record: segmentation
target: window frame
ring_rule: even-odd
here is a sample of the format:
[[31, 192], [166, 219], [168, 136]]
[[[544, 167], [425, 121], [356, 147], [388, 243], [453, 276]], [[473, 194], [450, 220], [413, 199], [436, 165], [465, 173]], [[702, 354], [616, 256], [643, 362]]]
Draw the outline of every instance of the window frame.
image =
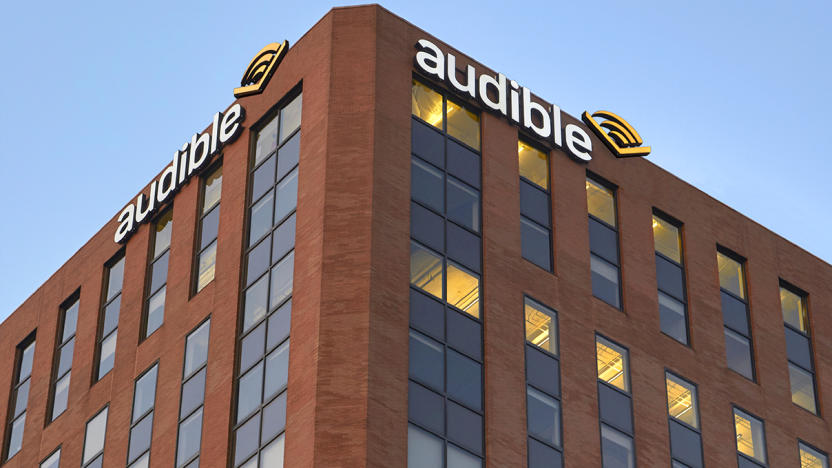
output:
[[[732, 424], [734, 436], [734, 446], [738, 458], [743, 458], [757, 466], [765, 468], [769, 467], [769, 456], [767, 448], [768, 444], [766, 435], [767, 431], [765, 425], [765, 420], [737, 405], [732, 403], [731, 406], [732, 410], [731, 414], [732, 418]], [[736, 429], [736, 411], [743, 413], [761, 423], [763, 434], [763, 441], [764, 443], [763, 450], [766, 462], [762, 462], [740, 452], [739, 448], [736, 441], [738, 437]]]
[[[104, 406], [99, 409], [95, 414], [86, 420], [83, 443], [81, 447], [81, 464], [82, 468], [85, 468], [93, 463], [100, 456], [103, 458], [106, 448], [107, 430], [109, 423], [109, 410], [110, 402], [107, 402]], [[91, 456], [89, 461], [85, 462], [84, 458], [88, 433], [88, 427], [90, 422], [91, 422], [101, 415], [103, 411], [107, 411], [107, 414], [105, 418], [105, 424], [102, 445], [102, 449]]]
[[[54, 406], [57, 387], [56, 386], [58, 382], [68, 375], [70, 375], [70, 385], [72, 366], [74, 362], [74, 343], [73, 346], [73, 355], [71, 360], [69, 369], [62, 374], [58, 375], [62, 349], [72, 340], [75, 340], [77, 335], [77, 321], [80, 314], [80, 297], [81, 289], [79, 286], [59, 307], [59, 313], [56, 330], [55, 344], [53, 350], [53, 354], [45, 415], [45, 423], [44, 427], [48, 426], [55, 420], [68, 410], [68, 401], [66, 409], [53, 418]], [[63, 336], [66, 323], [66, 312], [78, 303], [78, 313], [76, 316], [76, 329], [69, 339], [63, 340]]]
[[[166, 206], [160, 207], [152, 220], [148, 223], [149, 229], [147, 259], [145, 269], [140, 329], [139, 344], [143, 343], [146, 340], [156, 331], [164, 325], [164, 316], [162, 324], [148, 335], [147, 331], [150, 309], [150, 302], [154, 295], [167, 286], [170, 269], [170, 253], [173, 242], [173, 225], [170, 226], [171, 232], [171, 242], [161, 253], [154, 253], [157, 234], [156, 226], [161, 219], [170, 212], [171, 216], [170, 223], [174, 223], [173, 212], [174, 206], [172, 201]], [[165, 283], [155, 290], [151, 290], [153, 278], [153, 268], [156, 262], [168, 253], [168, 268], [166, 275]], [[163, 308], [163, 314], [167, 304], [167, 296]]]
[[[553, 184], [554, 182], [552, 162], [552, 151], [540, 149], [543, 148], [538, 144], [518, 133], [518, 165], [519, 163], [519, 144], [522, 143], [546, 155], [547, 159], [546, 163], [547, 167], [547, 182], [548, 188], [544, 188], [520, 174], [518, 168], [519, 185], [519, 189], [522, 193], [522, 184], [525, 184], [532, 189], [540, 191], [546, 195], [547, 205], [547, 212], [549, 219], [549, 227], [545, 226], [533, 219], [523, 214], [522, 197], [520, 203], [521, 257], [525, 260], [546, 272], [554, 275], [556, 270], [555, 263], [555, 247], [553, 201]], [[522, 221], [524, 220], [545, 230], [548, 232], [548, 253], [549, 269], [545, 268], [534, 261], [523, 256], [522, 251]]]
[[45, 457], [38, 463], [38, 468], [44, 468], [43, 465], [46, 462], [57, 453], [58, 455], [58, 462], [60, 466], [60, 460], [61, 454], [62, 444], [59, 444], [55, 449]]
[[[37, 349], [37, 328], [26, 336], [15, 348], [15, 352], [13, 368], [13, 374], [14, 378], [10, 383], [9, 399], [4, 426], [2, 445], [0, 452], [0, 465], [4, 464], [11, 459], [22, 450], [22, 442], [21, 448], [13, 454], [9, 454], [12, 434], [11, 428], [14, 422], [22, 416], [28, 413], [29, 399], [28, 393], [27, 398], [26, 409], [19, 415], [14, 415], [17, 402], [18, 391], [23, 384], [31, 381], [34, 370], [34, 353]], [[21, 381], [20, 378], [25, 350], [31, 345], [35, 346], [32, 357], [32, 368], [25, 380]], [[24, 423], [23, 435], [25, 435], [25, 418]]]
[[[723, 317], [723, 336], [725, 328], [749, 341], [749, 349], [751, 373], [751, 379], [728, 366], [727, 359], [727, 341], [726, 344], [726, 361], [725, 368], [734, 373], [754, 383], [759, 384], [758, 380], [756, 347], [754, 341], [754, 336], [751, 317], [751, 306], [748, 276], [748, 259], [727, 248], [717, 242], [716, 246], [717, 272], [716, 278], [720, 294], [726, 294], [730, 297], [741, 302], [745, 305], [745, 316], [748, 329], [748, 333], [738, 330], [726, 323]], [[743, 287], [747, 297], [744, 299], [732, 292], [722, 287], [719, 275], [719, 266], [718, 257], [720, 254], [740, 264], [742, 273]], [[724, 313], [720, 304], [720, 311]]]
[[[787, 362], [787, 371], [789, 365], [793, 365], [811, 375], [812, 379], [813, 393], [814, 403], [816, 411], [814, 412], [798, 404], [792, 399], [792, 404], [804, 411], [823, 419], [820, 398], [820, 389], [818, 384], [815, 342], [813, 338], [813, 329], [812, 315], [810, 311], [810, 297], [808, 293], [789, 282], [779, 278], [779, 287], [785, 289], [791, 293], [797, 295], [802, 299], [805, 309], [807, 330], [805, 332], [795, 327], [784, 319], [783, 322], [785, 328], [806, 338], [809, 346], [810, 362], [813, 369], [808, 369], [799, 363], [792, 360], [788, 354], [788, 347], [786, 352]], [[781, 315], [782, 313], [782, 304], [781, 306]], [[791, 377], [789, 381], [791, 386]]]
[[826, 457], [827, 464], [829, 461], [829, 453], [819, 448], [814, 445], [807, 442], [804, 439], [798, 438], [798, 463], [801, 463], [800, 459], [800, 455], [801, 451], [804, 446], [809, 449], [813, 450]]
[[203, 230], [203, 220], [215, 210], [220, 210], [222, 201], [222, 193], [213, 207], [207, 212], [203, 212], [206, 193], [206, 182], [209, 177], [213, 176], [216, 171], [224, 169], [223, 162], [224, 157], [221, 152], [199, 176], [199, 188], [196, 207], [196, 224], [194, 232], [191, 277], [189, 292], [189, 300], [198, 294], [216, 279], [216, 262], [217, 258], [215, 258], [215, 273], [213, 278], [200, 289], [198, 284], [199, 278], [200, 258], [202, 254], [210, 248], [211, 244], [216, 243], [216, 252], [218, 255], [219, 239], [219, 216], [218, 220], [217, 236], [204, 248], [200, 247]]
[[[589, 243], [589, 250], [590, 256], [594, 256], [599, 260], [604, 262], [616, 268], [618, 282], [617, 286], [618, 292], [619, 305], [615, 306], [600, 298], [591, 293], [591, 296], [620, 311], [625, 313], [625, 304], [623, 278], [623, 270], [621, 250], [620, 214], [619, 205], [619, 186], [613, 183], [594, 172], [587, 170], [585, 179], [590, 180], [608, 189], [612, 192], [613, 204], [613, 209], [615, 217], [616, 225], [612, 226], [591, 213], [589, 209], [589, 201], [585, 189], [586, 211], [589, 220], [594, 220], [615, 233], [617, 256], [617, 265], [610, 262], [601, 255], [593, 252], [591, 243]], [[591, 285], [591, 275], [592, 271], [590, 265], [590, 287]], [[589, 224], [587, 231], [589, 233]]]
[[[667, 412], [668, 426], [668, 430], [669, 452], [671, 460], [671, 464], [675, 461], [687, 466], [687, 463], [675, 459], [672, 452], [671, 427], [671, 421], [675, 422], [692, 431], [696, 432], [700, 437], [699, 449], [701, 458], [704, 466], [705, 457], [704, 450], [704, 444], [702, 440], [702, 418], [699, 406], [699, 389], [698, 384], [688, 379], [683, 377], [672, 369], [664, 367], [665, 377], [665, 396]], [[667, 376], [670, 375], [692, 386], [696, 394], [696, 415], [698, 428], [670, 415], [667, 399]]]
[[[133, 393], [133, 397], [131, 400], [131, 414], [127, 440], [127, 449], [126, 462], [125, 466], [130, 467], [139, 460], [146, 454], [148, 455], [148, 463], [149, 465], [153, 436], [153, 427], [155, 422], [155, 408], [158, 394], [159, 370], [160, 359], [157, 358], [154, 362], [150, 364], [147, 368], [134, 378]], [[134, 413], [135, 407], [136, 389], [139, 381], [155, 368], [156, 372], [156, 378], [154, 384], [154, 394], [153, 405], [147, 410], [136, 418]], [[146, 451], [141, 453], [134, 459], [130, 461], [130, 446], [132, 433], [133, 429], [142, 423], [147, 417], [152, 417], [150, 432], [150, 442]]]
[[[607, 426], [611, 429], [628, 437], [632, 440], [634, 468], [638, 466], [637, 447], [637, 443], [635, 435], [635, 425], [633, 397], [633, 383], [631, 377], [631, 368], [630, 349], [597, 330], [594, 333], [595, 353], [596, 359], [594, 365], [594, 373], [596, 376], [596, 405], [598, 416], [598, 425], [599, 447], [603, 446], [603, 426]], [[597, 345], [599, 337], [604, 340], [617, 346], [624, 350], [626, 358], [626, 380], [628, 383], [628, 391], [624, 391], [616, 386], [604, 381], [598, 376], [597, 361]], [[627, 397], [630, 401], [630, 419], [633, 424], [632, 432], [620, 427], [613, 423], [605, 421], [602, 416], [600, 386], [602, 385], [618, 393]], [[603, 452], [602, 447], [599, 452], [603, 464]]]
[[[124, 276], [126, 272], [126, 247], [122, 247], [104, 263], [104, 272], [102, 280], [101, 297], [99, 301], [99, 308], [96, 329], [96, 343], [94, 352], [90, 388], [110, 373], [112, 369], [99, 378], [101, 359], [101, 353], [103, 344], [113, 333], [117, 333], [118, 329], [118, 320], [115, 328], [109, 332], [106, 336], [103, 335], [106, 318], [106, 311], [110, 304], [120, 299], [123, 294]], [[111, 269], [121, 261], [125, 261], [122, 267], [122, 289], [111, 298], [107, 298], [108, 293]], [[120, 310], [121, 306], [119, 304], [119, 322], [120, 320]], [[112, 366], [115, 367], [115, 360]]]
[[[666, 333], [660, 328], [660, 333], [689, 348], [693, 348], [693, 339], [691, 331], [691, 323], [689, 297], [688, 291], [689, 285], [686, 257], [686, 240], [684, 223], [676, 218], [653, 206], [652, 215], [672, 225], [677, 228], [679, 236], [680, 255], [681, 263], [677, 262], [660, 252], [655, 247], [655, 235], [653, 235], [654, 243], [654, 251], [655, 255], [679, 267], [682, 273], [683, 299], [680, 301], [684, 307], [685, 332], [687, 341], [685, 344], [674, 337]], [[658, 277], [657, 279], [657, 290], [670, 297], [677, 300], [672, 294], [661, 290], [658, 286]]]

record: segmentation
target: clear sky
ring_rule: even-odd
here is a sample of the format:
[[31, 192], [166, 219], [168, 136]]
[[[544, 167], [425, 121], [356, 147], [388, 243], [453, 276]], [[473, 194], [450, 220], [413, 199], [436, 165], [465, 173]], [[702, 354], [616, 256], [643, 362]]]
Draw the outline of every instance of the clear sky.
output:
[[[830, 59], [832, 2], [780, 2], [454, 1], [388, 1], [382, 5], [495, 70], [499, 70], [574, 116], [585, 110], [610, 109], [632, 123], [653, 149], [650, 160], [826, 261], [832, 262], [829, 182], [832, 171], [828, 146], [832, 100], [832, 63]], [[0, 321], [19, 306], [170, 161], [174, 150], [209, 123], [213, 114], [233, 101], [232, 91], [253, 54], [266, 44], [286, 38], [293, 43], [335, 4], [316, 0], [253, 2], [210, 1], [54, 2], [11, 2], [4, 5], [4, 24], [0, 31], [0, 74], [2, 146], [0, 152]]]

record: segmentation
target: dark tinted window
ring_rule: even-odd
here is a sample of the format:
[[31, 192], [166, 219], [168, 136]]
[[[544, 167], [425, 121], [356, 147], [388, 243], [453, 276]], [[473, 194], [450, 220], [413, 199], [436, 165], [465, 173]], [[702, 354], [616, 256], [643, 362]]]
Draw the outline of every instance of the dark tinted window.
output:
[[420, 385], [413, 382], [409, 382], [408, 396], [409, 402], [409, 418], [413, 421], [427, 428], [440, 434], [444, 434], [444, 424], [445, 420], [444, 407], [444, 398], [440, 395]]
[[447, 429], [449, 439], [468, 449], [477, 454], [482, 454], [482, 436], [483, 429], [481, 416], [461, 406], [449, 401], [447, 408]]
[[598, 255], [614, 265], [618, 265], [618, 251], [617, 232], [605, 225], [591, 218], [589, 220], [589, 233], [591, 250], [594, 254]]
[[559, 368], [559, 362], [555, 359], [546, 354], [526, 345], [526, 365], [527, 379], [528, 383], [545, 392], [556, 397], [560, 395]]
[[447, 148], [448, 154], [447, 168], [449, 173], [471, 185], [477, 188], [480, 188], [480, 157], [476, 153], [449, 139]]
[[521, 218], [521, 231], [522, 257], [547, 270], [551, 270], [551, 253], [550, 248], [551, 244], [550, 231], [539, 226], [531, 221]]
[[537, 188], [528, 182], [521, 180], [520, 185], [521, 214], [530, 218], [543, 226], [550, 226], [549, 194]]
[[444, 219], [429, 210], [416, 203], [411, 203], [411, 234], [413, 238], [436, 250], [441, 251], [444, 249]]
[[470, 232], [456, 226], [448, 222], [447, 227], [447, 252], [448, 256], [477, 272], [481, 272], [480, 252], [481, 252], [480, 238]]
[[632, 434], [633, 430], [631, 401], [629, 397], [603, 384], [599, 384], [599, 407], [601, 420], [612, 425], [617, 428], [628, 433]]

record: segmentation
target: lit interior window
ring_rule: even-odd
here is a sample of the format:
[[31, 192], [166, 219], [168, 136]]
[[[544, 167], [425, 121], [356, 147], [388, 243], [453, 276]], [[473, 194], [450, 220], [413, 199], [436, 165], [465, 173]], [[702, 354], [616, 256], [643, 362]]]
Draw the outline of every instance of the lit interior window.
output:
[[527, 298], [525, 304], [525, 317], [526, 341], [554, 354], [557, 354], [557, 334], [556, 323], [553, 318], [553, 313], [546, 308]]
[[695, 428], [698, 428], [696, 392], [695, 387], [691, 384], [680, 379], [670, 374], [666, 374], [666, 381], [668, 405], [668, 411], [670, 416]]
[[762, 422], [746, 414], [739, 410], [735, 409], [734, 412], [737, 447], [738, 451], [765, 464], [765, 449], [764, 436]]
[[599, 379], [629, 393], [629, 391], [627, 352], [623, 348], [608, 341], [598, 336], [596, 342], [597, 364], [597, 371]]
[[800, 442], [800, 454], [801, 468], [829, 468], [828, 463], [828, 456]]
[[549, 186], [549, 158], [548, 154], [544, 153], [519, 140], [518, 145], [519, 171], [520, 175], [544, 189], [548, 190]]
[[745, 299], [744, 281], [742, 264], [731, 258], [717, 251], [718, 268], [719, 272], [720, 286], [724, 289], [735, 294], [740, 298]]
[[447, 272], [447, 302], [473, 316], [479, 319], [479, 278], [474, 275], [449, 262]]
[[612, 190], [591, 179], [587, 178], [586, 182], [588, 213], [614, 227], [616, 226], [616, 219], [614, 195]]
[[442, 258], [435, 254], [429, 250], [414, 243], [411, 243], [411, 284], [441, 299], [443, 297], [442, 293], [443, 271]]
[[654, 215], [652, 224], [653, 228], [654, 238], [655, 250], [674, 261], [681, 264], [682, 260], [681, 255], [681, 238], [679, 228], [668, 222]]
[[413, 80], [412, 91], [412, 114], [418, 117], [428, 123], [440, 129], [443, 129], [443, 120], [442, 97], [440, 94], [415, 80]]
[[448, 134], [456, 138], [476, 150], [480, 150], [480, 124], [478, 115], [466, 109], [462, 106], [449, 99], [447, 101], [447, 128]]
[[804, 298], [783, 287], [780, 287], [780, 295], [781, 305], [784, 321], [794, 327], [804, 332], [808, 332], [808, 322]]

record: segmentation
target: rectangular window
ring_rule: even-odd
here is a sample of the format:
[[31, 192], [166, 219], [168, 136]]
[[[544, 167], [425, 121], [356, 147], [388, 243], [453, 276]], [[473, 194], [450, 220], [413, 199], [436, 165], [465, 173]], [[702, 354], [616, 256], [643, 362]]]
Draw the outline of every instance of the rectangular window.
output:
[[185, 354], [181, 395], [177, 444], [176, 467], [195, 466], [199, 464], [199, 455], [201, 444], [201, 438], [207, 367], [208, 349], [210, 329], [210, 319], [204, 322], [186, 338]]
[[104, 283], [102, 290], [102, 304], [100, 309], [95, 358], [95, 367], [93, 373], [93, 383], [98, 381], [113, 368], [117, 338], [117, 329], [119, 319], [124, 272], [124, 250], [122, 250], [107, 263], [105, 267]]
[[814, 362], [814, 356], [810, 333], [806, 294], [791, 286], [781, 281], [780, 290], [781, 309], [783, 314], [792, 400], [797, 405], [814, 414], [818, 414], [817, 392]]
[[799, 440], [800, 468], [829, 468], [829, 462], [827, 454]]
[[483, 466], [483, 396], [481, 278], [481, 163], [479, 151], [480, 133], [479, 116], [448, 97], [414, 80], [412, 89], [411, 238], [410, 340], [408, 462], [410, 467], [458, 466], [479, 467]]
[[657, 282], [661, 331], [686, 346], [689, 342], [685, 276], [682, 249], [681, 225], [654, 213], [652, 222], [654, 239]]
[[79, 308], [80, 291], [77, 292], [61, 306], [52, 371], [47, 413], [47, 423], [53, 421], [67, 409], [69, 388], [74, 349], [76, 328]]
[[767, 466], [765, 431], [763, 421], [735, 407], [733, 410], [738, 455], [740, 466], [749, 466], [747, 462], [752, 462], [750, 466]]
[[39, 468], [59, 468], [61, 451], [60, 447], [55, 451], [43, 461], [40, 463]]
[[12, 381], [11, 396], [5, 434], [4, 447], [2, 460], [7, 460], [11, 458], [21, 450], [26, 419], [35, 345], [35, 334], [34, 332], [16, 347], [14, 378]]
[[107, 426], [108, 412], [108, 406], [105, 406], [99, 413], [87, 422], [86, 426], [82, 464], [83, 468], [103, 468], [103, 456], [105, 445], [105, 439]]
[[201, 208], [198, 214], [199, 218], [197, 251], [194, 264], [197, 268], [195, 275], [195, 293], [199, 292], [214, 279], [216, 261], [222, 179], [222, 166], [219, 166], [202, 179]]
[[586, 180], [587, 201], [589, 220], [590, 260], [593, 295], [614, 307], [621, 309], [621, 281], [619, 247], [616, 208], [616, 200], [615, 189], [609, 184], [588, 176]]
[[518, 141], [518, 153], [520, 173], [521, 243], [522, 257], [548, 271], [552, 271], [552, 247], [551, 194], [549, 188], [549, 155], [522, 141]]
[[169, 207], [155, 222], [151, 234], [151, 241], [150, 260], [147, 271], [146, 303], [144, 307], [144, 318], [142, 322], [142, 339], [147, 338], [163, 324], [166, 298], [166, 290], [173, 219], [173, 208]]
[[695, 385], [669, 372], [665, 372], [671, 453], [672, 460], [682, 466], [694, 468], [702, 468], [704, 465], [698, 407], [697, 389]]
[[235, 418], [232, 422], [234, 431], [233, 466], [265, 466], [282, 468], [283, 459], [290, 343], [289, 337], [292, 305], [299, 151], [300, 151], [302, 95], [298, 95], [256, 133], [256, 147], [249, 179], [250, 190], [248, 240], [246, 255], [244, 304], [241, 313], [242, 324], [237, 349], [239, 364], [236, 378], [237, 392]]
[[756, 381], [755, 366], [753, 356], [753, 344], [746, 290], [744, 260], [738, 256], [725, 250], [718, 248], [717, 255], [726, 346], [726, 358], [728, 367], [752, 381]]
[[560, 369], [558, 351], [558, 338], [557, 315], [555, 311], [526, 297], [524, 303], [526, 338], [527, 429], [528, 433], [528, 468], [540, 468], [552, 466], [562, 466], [561, 406], [560, 395]]
[[149, 466], [149, 460], [155, 402], [157, 377], [158, 373], [158, 363], [145, 372], [135, 381], [131, 423], [128, 450], [127, 466], [131, 468], [145, 467]]
[[599, 335], [596, 335], [596, 354], [598, 385], [598, 400], [601, 432], [602, 468], [633, 468], [635, 464], [634, 430], [629, 368], [629, 354], [627, 349]]

